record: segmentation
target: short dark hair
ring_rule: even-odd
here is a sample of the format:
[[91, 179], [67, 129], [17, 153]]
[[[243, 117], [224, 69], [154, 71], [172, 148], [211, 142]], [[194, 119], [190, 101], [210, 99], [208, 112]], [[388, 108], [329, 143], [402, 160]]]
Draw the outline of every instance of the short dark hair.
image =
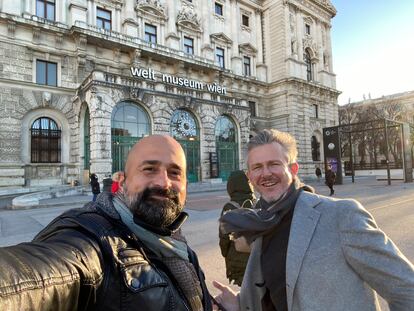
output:
[[281, 145], [287, 152], [288, 158], [289, 163], [295, 163], [297, 159], [298, 152], [295, 138], [291, 134], [273, 129], [265, 129], [258, 132], [255, 136], [251, 138], [247, 146], [248, 152], [257, 147], [263, 145], [270, 144], [275, 142]]

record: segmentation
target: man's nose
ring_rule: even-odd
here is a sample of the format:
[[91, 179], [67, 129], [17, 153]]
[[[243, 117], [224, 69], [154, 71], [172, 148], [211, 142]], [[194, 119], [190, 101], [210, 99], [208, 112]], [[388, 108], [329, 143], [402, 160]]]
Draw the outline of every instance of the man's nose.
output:
[[263, 166], [262, 170], [262, 174], [263, 176], [267, 176], [272, 174], [272, 171], [269, 166], [265, 165], [266, 166]]
[[154, 185], [159, 187], [162, 188], [167, 189], [171, 187], [171, 181], [168, 175], [168, 174], [167, 170], [160, 170], [156, 177], [154, 181]]

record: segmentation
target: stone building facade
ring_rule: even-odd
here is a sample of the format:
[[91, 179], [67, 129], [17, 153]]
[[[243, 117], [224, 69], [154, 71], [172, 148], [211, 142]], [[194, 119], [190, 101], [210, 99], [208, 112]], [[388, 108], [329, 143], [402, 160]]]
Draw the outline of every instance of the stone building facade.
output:
[[330, 36], [331, 20], [337, 12], [329, 0], [163, 0], [0, 0], [0, 186], [14, 186], [70, 183], [75, 180], [86, 182], [89, 172], [97, 173], [100, 179], [122, 168], [128, 149], [141, 137], [151, 134], [168, 134], [177, 138], [186, 151], [190, 182], [211, 180], [217, 178], [225, 179], [232, 170], [245, 167], [244, 158], [248, 138], [261, 128], [274, 128], [290, 132], [298, 139], [299, 157], [303, 174], [313, 174], [314, 165], [322, 159], [322, 128], [338, 124], [337, 90], [332, 65], [332, 52]]

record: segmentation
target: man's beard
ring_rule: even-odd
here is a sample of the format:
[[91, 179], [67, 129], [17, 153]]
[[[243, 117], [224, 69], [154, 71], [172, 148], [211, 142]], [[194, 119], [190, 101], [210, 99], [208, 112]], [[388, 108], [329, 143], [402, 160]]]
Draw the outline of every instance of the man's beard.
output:
[[[149, 225], [161, 228], [167, 228], [176, 219], [183, 209], [183, 205], [180, 204], [178, 192], [171, 189], [164, 189], [157, 187], [147, 188], [142, 192], [134, 193], [130, 194], [125, 184], [122, 199], [135, 217]], [[155, 196], [167, 198], [163, 200], [153, 197]]]

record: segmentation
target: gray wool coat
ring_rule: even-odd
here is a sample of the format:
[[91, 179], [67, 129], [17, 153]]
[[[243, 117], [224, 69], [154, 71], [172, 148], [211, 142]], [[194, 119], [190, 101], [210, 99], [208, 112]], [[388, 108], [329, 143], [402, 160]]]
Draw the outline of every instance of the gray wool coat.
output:
[[[338, 200], [306, 192], [302, 192], [297, 201], [292, 221], [287, 253], [286, 276], [287, 303], [289, 311], [368, 311], [381, 310], [377, 298], [377, 293], [387, 301], [391, 311], [414, 311], [414, 267], [391, 240], [378, 228], [371, 214], [363, 208], [359, 202], [352, 200]], [[240, 310], [261, 311], [261, 298], [264, 294], [263, 280], [260, 267], [261, 237], [253, 242], [252, 250], [239, 296]]]

